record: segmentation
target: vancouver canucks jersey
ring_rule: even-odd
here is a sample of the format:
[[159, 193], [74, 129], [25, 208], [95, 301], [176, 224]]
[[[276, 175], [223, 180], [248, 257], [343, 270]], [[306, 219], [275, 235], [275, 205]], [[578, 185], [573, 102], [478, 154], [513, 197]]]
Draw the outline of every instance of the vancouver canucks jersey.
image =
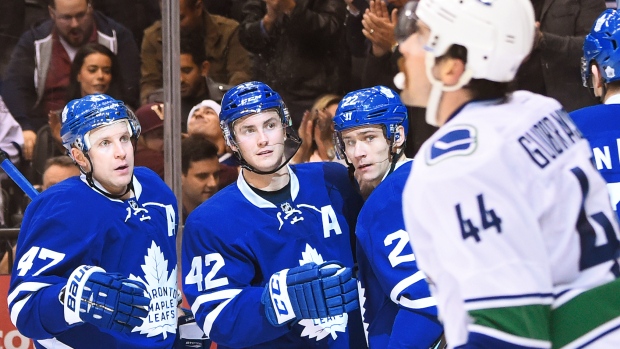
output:
[[465, 345], [489, 348], [575, 348], [590, 344], [595, 348], [619, 347], [620, 300], [618, 228], [603, 179], [592, 164], [590, 146], [556, 100], [519, 90], [506, 100], [469, 102], [421, 147], [403, 193], [405, 222], [420, 267], [431, 280], [431, 290], [438, 303], [439, 317], [443, 319], [448, 343], [451, 347]]
[[620, 193], [620, 114], [620, 104], [611, 104], [607, 105], [598, 105], [585, 108], [572, 112], [570, 116], [581, 131], [583, 135], [589, 142], [592, 149], [594, 161], [597, 168], [607, 182], [607, 188], [609, 192], [612, 203], [612, 207], [619, 213]]
[[[243, 170], [236, 183], [225, 188], [199, 206], [189, 215], [184, 231], [182, 252], [183, 288], [197, 322], [208, 336], [222, 348], [230, 347], [275, 348], [349, 348], [353, 338], [351, 328], [354, 316], [350, 314], [325, 319], [303, 320], [293, 324], [276, 327], [268, 322], [261, 299], [265, 285], [273, 273], [312, 262], [319, 264], [325, 261], [338, 260], [348, 267], [353, 267], [353, 255], [351, 245], [353, 231], [362, 200], [349, 181], [346, 168], [338, 163], [310, 163], [289, 166], [291, 198], [275, 206], [255, 193], [243, 178]], [[359, 343], [365, 345], [358, 312]]]
[[418, 269], [405, 227], [402, 212], [402, 193], [412, 164], [411, 160], [402, 163], [377, 186], [366, 201], [360, 213], [356, 227], [356, 234], [358, 246], [356, 250], [359, 269], [358, 278], [360, 285], [360, 305], [370, 348], [416, 348], [427, 349], [441, 336], [442, 328], [437, 317], [436, 302], [431, 296], [424, 274]]
[[[177, 284], [176, 239], [178, 217], [175, 195], [152, 170], [137, 167], [133, 181], [135, 197], [125, 200], [110, 199], [89, 186], [83, 176], [70, 178], [49, 188], [33, 200], [26, 210], [17, 245], [16, 263], [13, 268], [8, 301], [12, 321], [23, 335], [35, 339], [36, 348], [171, 348], [176, 335]], [[59, 294], [73, 270], [82, 265], [94, 265], [112, 273], [119, 273], [128, 278], [144, 283], [151, 299], [148, 315], [141, 326], [137, 327], [129, 335], [106, 330], [87, 323], [70, 326], [65, 321]]]

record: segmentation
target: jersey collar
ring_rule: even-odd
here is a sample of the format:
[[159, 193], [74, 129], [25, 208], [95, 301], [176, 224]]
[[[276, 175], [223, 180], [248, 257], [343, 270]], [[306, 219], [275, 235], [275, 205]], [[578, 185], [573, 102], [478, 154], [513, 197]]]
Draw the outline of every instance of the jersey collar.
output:
[[[138, 200], [140, 199], [142, 188], [141, 184], [137, 179], [134, 171], [134, 175], [132, 176], [133, 186], [133, 190], [135, 198]], [[124, 201], [120, 199], [113, 199], [106, 196], [89, 185], [85, 175], [81, 173], [80, 177], [81, 181], [85, 183], [90, 189], [112, 201], [120, 202]], [[93, 182], [102, 190], [106, 191], [107, 192], [103, 187], [100, 182], [93, 178]]]
[[[260, 208], [277, 208], [274, 204], [264, 199], [253, 191], [245, 180], [242, 172], [247, 170], [242, 169], [240, 174], [237, 180], [237, 185], [242, 195], [251, 203], [256, 206]], [[291, 197], [294, 202], [299, 192], [299, 183], [298, 179], [295, 174], [288, 165], [286, 167], [289, 173], [290, 182], [291, 186]]]
[[[397, 169], [408, 162], [412, 161], [414, 159], [406, 158], [405, 160], [397, 162], [395, 166], [393, 171], [391, 173], [395, 172]], [[387, 178], [389, 171], [386, 171], [386, 172], [383, 177], [381, 181], [382, 182]]]
[[620, 104], [620, 94], [617, 94], [610, 97], [606, 100], [604, 104], [606, 105], [613, 104]]

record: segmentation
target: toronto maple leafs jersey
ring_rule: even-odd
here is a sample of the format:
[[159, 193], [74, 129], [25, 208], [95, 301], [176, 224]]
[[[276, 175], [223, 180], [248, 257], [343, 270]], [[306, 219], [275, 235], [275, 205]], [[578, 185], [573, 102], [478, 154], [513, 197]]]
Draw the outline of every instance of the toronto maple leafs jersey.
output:
[[[345, 314], [332, 318], [308, 320], [276, 327], [267, 320], [261, 298], [265, 285], [273, 273], [312, 262], [319, 264], [325, 261], [338, 260], [348, 267], [353, 267], [352, 239], [354, 226], [362, 201], [349, 180], [346, 168], [340, 164], [327, 162], [289, 165], [291, 199], [276, 205], [256, 194], [244, 179], [242, 171], [236, 183], [223, 189], [190, 213], [184, 229], [182, 251], [183, 289], [197, 322], [208, 336], [222, 348], [230, 347], [275, 348], [357, 348], [365, 344], [359, 314]], [[356, 317], [359, 336], [353, 336], [351, 328]]]
[[620, 104], [609, 104], [607, 105], [599, 105], [588, 107], [572, 112], [570, 116], [581, 131], [583, 135], [589, 142], [592, 149], [594, 162], [596, 166], [606, 181], [613, 207], [619, 215], [620, 190]]
[[619, 348], [620, 300], [618, 224], [610, 204], [604, 181], [592, 163], [590, 147], [568, 115], [556, 100], [519, 90], [506, 100], [480, 101], [467, 103], [420, 148], [403, 194], [405, 222], [419, 266], [431, 281], [431, 290], [438, 303], [439, 316], [443, 321], [449, 347], [520, 348], [580, 348], [587, 344], [594, 348]]
[[[71, 178], [49, 188], [33, 200], [26, 210], [17, 244], [17, 251], [8, 298], [11, 320], [22, 334], [35, 340], [35, 347], [41, 348], [171, 348], [176, 335], [177, 284], [176, 237], [178, 217], [176, 197], [159, 177], [149, 169], [139, 167], [135, 169], [133, 182], [135, 197], [125, 200], [110, 199], [89, 186], [84, 176]], [[69, 276], [79, 265], [93, 265], [144, 283], [151, 299], [148, 315], [141, 326], [135, 328], [131, 334], [123, 334], [86, 323], [70, 326], [65, 321], [59, 295]]]
[[370, 348], [416, 348], [427, 349], [438, 339], [442, 332], [442, 328], [437, 317], [436, 302], [431, 296], [424, 274], [418, 269], [405, 227], [402, 212], [402, 193], [412, 164], [411, 160], [398, 163], [398, 167], [381, 182], [373, 191], [366, 201], [360, 213], [356, 227], [357, 247], [356, 252], [359, 269], [358, 278], [360, 285], [360, 305]]

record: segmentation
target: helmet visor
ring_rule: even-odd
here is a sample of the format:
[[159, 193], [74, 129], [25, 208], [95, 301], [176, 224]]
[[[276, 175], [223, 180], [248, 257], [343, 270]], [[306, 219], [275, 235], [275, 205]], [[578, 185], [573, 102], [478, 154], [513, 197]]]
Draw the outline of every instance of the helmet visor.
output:
[[418, 23], [418, 18], [415, 12], [417, 8], [419, 1], [415, 0], [406, 3], [404, 7], [400, 11], [398, 20], [394, 30], [395, 30], [395, 38], [400, 45], [403, 42], [411, 35], [415, 33], [419, 30]]

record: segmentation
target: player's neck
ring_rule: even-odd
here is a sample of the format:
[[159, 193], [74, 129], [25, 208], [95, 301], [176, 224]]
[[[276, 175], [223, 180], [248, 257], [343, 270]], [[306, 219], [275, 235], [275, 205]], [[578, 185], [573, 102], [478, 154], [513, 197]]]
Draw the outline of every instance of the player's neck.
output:
[[265, 191], [275, 191], [281, 189], [288, 184], [290, 180], [290, 176], [288, 170], [288, 166], [285, 166], [273, 174], [258, 174], [254, 172], [244, 169], [242, 171], [244, 178], [248, 184], [255, 188]]
[[442, 96], [441, 101], [438, 108], [437, 115], [437, 120], [440, 127], [444, 125], [447, 121], [453, 114], [455, 111], [466, 103], [472, 100], [471, 94], [467, 90], [462, 88], [456, 91], [450, 92], [444, 92]]

